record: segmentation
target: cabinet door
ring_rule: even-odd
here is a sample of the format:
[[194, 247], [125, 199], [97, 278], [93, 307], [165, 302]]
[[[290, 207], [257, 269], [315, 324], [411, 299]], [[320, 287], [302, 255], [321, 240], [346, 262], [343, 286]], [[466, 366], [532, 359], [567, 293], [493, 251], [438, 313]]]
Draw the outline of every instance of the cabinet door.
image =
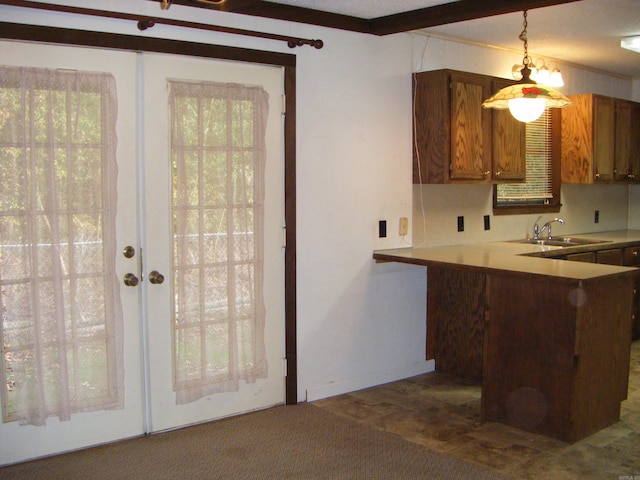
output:
[[[491, 174], [493, 183], [507, 183], [524, 182], [526, 178], [526, 124], [518, 121], [511, 115], [508, 109], [499, 110], [495, 109], [492, 112], [492, 126], [493, 138], [492, 165]], [[508, 81], [493, 81], [492, 92], [495, 92], [513, 83]]]
[[490, 80], [485, 77], [455, 73], [451, 75], [451, 155], [450, 176], [451, 180], [457, 180], [490, 181], [491, 144], [491, 111], [482, 108], [481, 104], [490, 94]]
[[631, 266], [640, 266], [640, 246], [634, 246], [632, 247], [628, 247], [624, 249], [624, 265]]
[[614, 123], [615, 117], [614, 100], [608, 97], [594, 96], [594, 110], [593, 115], [594, 129], [593, 133], [594, 165], [594, 180], [605, 182], [614, 180], [614, 152], [615, 132]]
[[615, 100], [615, 177], [618, 180], [633, 181], [640, 181], [640, 104], [633, 102], [622, 100]]
[[448, 71], [444, 70], [421, 72], [414, 74], [413, 95], [413, 131], [414, 135], [413, 144], [413, 184], [443, 184], [449, 182], [450, 146], [449, 126], [450, 104], [449, 98], [450, 84], [450, 76]]
[[630, 148], [629, 165], [629, 180], [636, 182], [640, 182], [640, 103], [633, 102], [632, 106], [629, 125]]
[[[637, 274], [634, 290], [634, 306], [632, 316], [632, 340], [636, 340], [640, 338], [640, 274]], [[640, 246], [633, 246], [624, 248], [624, 265], [640, 267]]]
[[567, 255], [566, 259], [572, 261], [584, 262], [589, 263], [595, 263], [596, 259], [596, 256], [595, 252], [585, 252], [572, 254]]
[[623, 265], [623, 250], [619, 248], [614, 249], [597, 250], [596, 254], [596, 262], [601, 264], [616, 265]]
[[426, 359], [435, 359], [435, 367], [437, 371], [477, 381], [482, 381], [482, 368], [484, 340], [486, 292], [487, 284], [486, 274], [477, 272], [434, 267], [430, 266], [427, 273], [427, 336]]
[[562, 124], [561, 145], [562, 182], [587, 184], [597, 182], [610, 182], [614, 180], [614, 141], [615, 131], [614, 122], [615, 118], [614, 99], [590, 94], [569, 96], [574, 105], [561, 111]]

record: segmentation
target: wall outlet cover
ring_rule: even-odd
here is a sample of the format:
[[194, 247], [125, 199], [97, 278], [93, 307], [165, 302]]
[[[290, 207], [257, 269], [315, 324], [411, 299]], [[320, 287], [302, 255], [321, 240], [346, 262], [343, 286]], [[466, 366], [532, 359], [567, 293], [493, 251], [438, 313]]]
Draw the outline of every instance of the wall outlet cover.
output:
[[401, 217], [399, 220], [399, 235], [401, 236], [405, 236], [408, 234], [409, 222], [408, 218], [406, 217]]
[[386, 220], [380, 220], [379, 223], [379, 238], [385, 238], [387, 235], [387, 224]]

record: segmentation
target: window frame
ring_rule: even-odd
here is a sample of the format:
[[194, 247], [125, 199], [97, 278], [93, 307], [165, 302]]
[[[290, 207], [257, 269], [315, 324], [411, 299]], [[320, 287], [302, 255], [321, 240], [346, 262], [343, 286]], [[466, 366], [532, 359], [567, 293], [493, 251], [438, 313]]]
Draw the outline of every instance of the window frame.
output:
[[498, 185], [493, 185], [493, 215], [511, 215], [555, 213], [559, 212], [561, 208], [561, 154], [560, 150], [561, 144], [561, 113], [559, 109], [555, 108], [551, 110], [551, 156], [552, 180], [551, 184], [553, 197], [549, 203], [543, 204], [524, 203], [513, 205], [498, 205]]

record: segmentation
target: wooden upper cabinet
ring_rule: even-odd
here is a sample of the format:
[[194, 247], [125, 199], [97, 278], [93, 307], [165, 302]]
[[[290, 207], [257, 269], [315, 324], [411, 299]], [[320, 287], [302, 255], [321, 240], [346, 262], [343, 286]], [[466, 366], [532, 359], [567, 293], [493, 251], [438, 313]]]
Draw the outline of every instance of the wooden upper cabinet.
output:
[[613, 98], [590, 94], [570, 95], [573, 105], [562, 109], [561, 114], [562, 127], [561, 142], [562, 183], [578, 183], [611, 182], [615, 179], [614, 172], [615, 130], [615, 102]]
[[523, 181], [525, 173], [524, 148], [524, 126], [514, 125], [515, 119], [505, 118], [502, 111], [496, 117], [493, 110], [481, 108], [482, 102], [493, 93], [495, 78], [487, 76], [449, 70], [439, 70], [414, 74], [414, 183], [496, 183], [502, 181]]
[[[526, 124], [515, 119], [507, 109], [492, 110], [493, 149], [492, 176], [494, 183], [504, 182], [515, 183], [525, 181], [526, 173]], [[514, 82], [500, 79], [492, 81], [492, 94]]]
[[615, 99], [615, 179], [619, 181], [640, 182], [640, 103], [617, 99]]
[[450, 83], [450, 125], [451, 133], [450, 156], [450, 180], [458, 180], [487, 181], [490, 177], [491, 147], [490, 113], [481, 106], [483, 101], [490, 96], [490, 82], [484, 77], [460, 73], [452, 73]]

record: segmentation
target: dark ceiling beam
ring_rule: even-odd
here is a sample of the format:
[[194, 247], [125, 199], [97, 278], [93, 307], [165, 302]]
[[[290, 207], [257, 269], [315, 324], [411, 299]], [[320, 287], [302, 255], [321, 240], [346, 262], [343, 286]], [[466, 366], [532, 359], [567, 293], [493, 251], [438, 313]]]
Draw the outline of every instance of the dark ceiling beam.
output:
[[[320, 26], [376, 35], [386, 35], [470, 20], [526, 10], [575, 2], [579, 0], [462, 0], [377, 18], [369, 19], [276, 3], [263, 0], [227, 0], [219, 4], [202, 2], [195, 0], [171, 0], [173, 4], [224, 11], [241, 14]], [[159, 3], [163, 0], [149, 0]]]
[[384, 35], [403, 32], [482, 18], [526, 10], [574, 2], [580, 0], [488, 0], [484, 1], [470, 0], [461, 0], [454, 2], [392, 15], [371, 19], [369, 33], [380, 35]]
[[[380, 35], [386, 35], [498, 15], [579, 1], [573, 0], [461, 0], [439, 5], [372, 19], [361, 18], [271, 2], [263, 0], [227, 0], [218, 4], [193, 0], [171, 0], [172, 4], [217, 10], [222, 10], [234, 13], [326, 27], [356, 32]], [[159, 3], [163, 0], [149, 0]]]
[[[227, 0], [219, 5], [212, 3], [199, 2], [195, 0], [172, 0], [171, 4], [214, 10], [223, 10], [228, 12], [260, 17], [307, 24], [363, 33], [369, 33], [369, 21], [366, 19], [305, 8], [258, 0], [234, 3], [234, 0]], [[162, 0], [149, 0], [160, 4]]]

